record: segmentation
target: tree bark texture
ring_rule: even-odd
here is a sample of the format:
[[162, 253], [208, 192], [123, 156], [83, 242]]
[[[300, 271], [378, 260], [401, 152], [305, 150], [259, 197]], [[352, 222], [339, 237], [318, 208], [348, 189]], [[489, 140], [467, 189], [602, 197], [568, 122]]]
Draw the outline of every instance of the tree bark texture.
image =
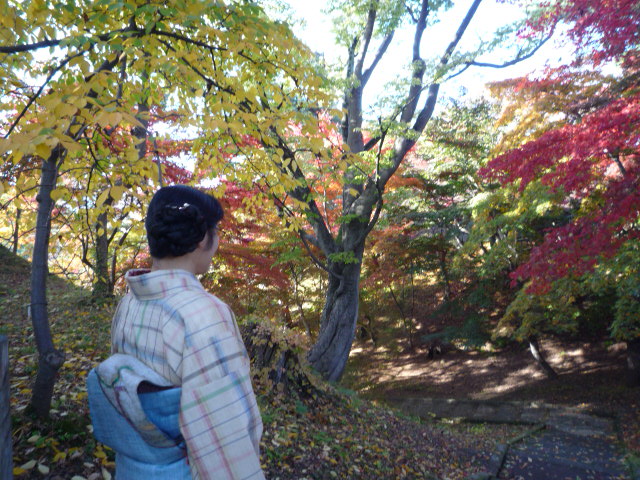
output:
[[338, 381], [344, 372], [355, 334], [358, 315], [359, 280], [361, 269], [361, 262], [345, 265], [342, 274], [342, 278], [330, 276], [322, 315], [320, 332], [316, 342], [309, 353], [308, 359], [311, 365], [329, 381]]
[[47, 160], [43, 161], [41, 183], [37, 197], [38, 207], [36, 225], [36, 233], [33, 252], [31, 276], [31, 311], [33, 328], [39, 356], [37, 376], [32, 392], [31, 407], [39, 417], [48, 417], [57, 373], [64, 361], [64, 354], [54, 348], [48, 319], [47, 306], [46, 284], [48, 273], [48, 257], [50, 230], [50, 214], [53, 206], [53, 202], [50, 194], [55, 187], [58, 171], [58, 161], [63, 152], [57, 147]]
[[95, 265], [95, 272], [96, 280], [93, 286], [92, 295], [95, 298], [106, 298], [113, 295], [113, 286], [110, 281], [111, 277], [109, 270], [109, 237], [107, 229], [107, 212], [103, 212], [98, 215], [96, 227]]
[[11, 420], [10, 413], [9, 386], [9, 368], [8, 345], [8, 339], [3, 334], [0, 338], [0, 478], [10, 480], [12, 476], [13, 469], [12, 452]]

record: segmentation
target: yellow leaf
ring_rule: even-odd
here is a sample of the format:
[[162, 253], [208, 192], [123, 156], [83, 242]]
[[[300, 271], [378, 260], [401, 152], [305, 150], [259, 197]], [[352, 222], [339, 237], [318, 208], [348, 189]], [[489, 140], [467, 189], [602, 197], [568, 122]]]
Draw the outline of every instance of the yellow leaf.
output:
[[65, 452], [57, 452], [53, 458], [53, 462], [58, 462], [58, 461], [66, 459], [67, 455], [67, 453]]
[[14, 467], [13, 470], [13, 474], [14, 476], [18, 476], [23, 474], [27, 472], [27, 470], [25, 470], [20, 467]]
[[44, 143], [40, 143], [42, 144], [37, 145], [35, 149], [35, 153], [39, 156], [44, 159], [48, 158], [51, 152], [51, 148], [46, 144]]
[[64, 195], [65, 190], [61, 188], [57, 188], [53, 190], [52, 190], [50, 194], [51, 197], [53, 201], [56, 201], [63, 197]]
[[99, 207], [103, 205], [107, 199], [109, 195], [109, 189], [106, 189], [101, 193], [96, 202], [96, 207]]
[[118, 201], [126, 191], [126, 188], [122, 186], [113, 186], [115, 187], [111, 187], [111, 195], [114, 200], [114, 201]]

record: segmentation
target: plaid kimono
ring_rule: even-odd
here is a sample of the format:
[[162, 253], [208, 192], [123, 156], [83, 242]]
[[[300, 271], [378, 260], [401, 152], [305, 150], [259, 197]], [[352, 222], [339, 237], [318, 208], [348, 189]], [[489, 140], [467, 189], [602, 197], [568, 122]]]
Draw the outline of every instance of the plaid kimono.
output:
[[264, 479], [259, 460], [259, 443], [262, 432], [262, 422], [252, 387], [249, 369], [249, 359], [232, 312], [226, 304], [207, 292], [193, 274], [182, 270], [135, 270], [127, 273], [126, 278], [130, 291], [119, 304], [112, 323], [112, 353], [124, 353], [136, 357], [174, 385], [183, 387], [180, 399], [179, 428], [186, 442], [189, 462], [194, 479], [230, 480], [247, 479], [255, 480]]

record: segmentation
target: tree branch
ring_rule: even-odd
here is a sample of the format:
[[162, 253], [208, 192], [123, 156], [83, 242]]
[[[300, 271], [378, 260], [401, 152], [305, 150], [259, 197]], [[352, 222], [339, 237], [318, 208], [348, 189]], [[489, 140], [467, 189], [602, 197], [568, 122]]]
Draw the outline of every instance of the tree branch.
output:
[[29, 100], [18, 115], [11, 125], [4, 137], [6, 139], [17, 126], [33, 103], [37, 100], [42, 93], [44, 89], [58, 72], [68, 63], [74, 58], [84, 55], [85, 51], [73, 55], [65, 57], [56, 68], [52, 70], [38, 90], [33, 96], [29, 97]]
[[363, 73], [360, 85], [364, 87], [369, 80], [371, 75], [379, 62], [386, 52], [393, 38], [395, 31], [392, 31], [385, 37], [372, 63], [368, 69]]
[[[56, 40], [46, 40], [30, 44], [5, 46], [0, 46], [0, 53], [12, 54], [25, 52], [35, 50], [42, 48], [53, 47], [58, 46], [70, 37]], [[106, 42], [110, 40], [113, 35], [124, 33], [133, 33], [139, 36], [144, 35], [145, 31], [142, 29], [138, 29], [134, 26], [116, 30], [95, 36], [93, 42], [91, 42], [91, 47], [98, 41]]]
[[[313, 227], [319, 242], [319, 247], [326, 253], [331, 253], [335, 252], [335, 243], [326, 223], [314, 200], [311, 199], [311, 193], [310, 189], [306, 183], [306, 179], [298, 163], [294, 153], [283, 139], [272, 128], [271, 130], [278, 143], [278, 147], [282, 149], [284, 153], [284, 158], [289, 160], [288, 170], [280, 163], [275, 164], [283, 173], [290, 174], [297, 180], [303, 181], [306, 185], [297, 187], [290, 192], [290, 195], [297, 200], [306, 203], [310, 212], [313, 217], [309, 221]], [[263, 141], [263, 146], [266, 147]]]
[[299, 232], [299, 236], [307, 252], [317, 266], [336, 278], [342, 281], [343, 276], [336, 273], [331, 270], [331, 269], [318, 259], [312, 251], [307, 242], [304, 232]]
[[523, 54], [521, 49], [513, 59], [500, 64], [487, 62], [470, 61], [464, 63], [465, 67], [458, 72], [448, 77], [445, 81], [449, 80], [458, 76], [472, 66], [494, 68], [499, 69], [509, 67], [528, 59], [532, 57], [553, 35], [549, 34], [536, 45], [534, 49], [525, 54]]
[[[345, 79], [347, 83], [353, 80], [351, 78], [353, 74], [355, 66], [355, 53], [358, 42], [358, 37], [355, 36], [348, 51], [348, 58]], [[349, 96], [350, 88], [346, 88], [344, 93], [343, 104], [343, 110], [346, 112], [342, 122], [341, 129], [343, 140], [346, 144], [349, 132], [349, 117], [348, 113], [349, 105]]]
[[377, 14], [377, 0], [371, 0], [367, 20], [363, 34], [362, 51], [355, 67], [355, 74], [358, 80], [361, 81], [364, 62], [372, 36]]
[[[440, 84], [439, 79], [435, 79], [429, 87], [426, 101], [424, 106], [418, 115], [412, 128], [414, 134], [409, 138], [399, 138], [396, 142], [394, 150], [392, 165], [381, 172], [379, 182], [379, 187], [383, 189], [387, 182], [395, 172], [404, 158], [407, 152], [415, 145], [417, 137], [422, 133], [433, 113], [437, 100]], [[459, 43], [463, 35], [476, 12], [482, 0], [474, 0], [456, 32], [454, 38], [447, 47], [439, 63], [441, 68], [445, 67], [448, 63], [453, 52]], [[401, 119], [405, 119], [409, 117], [403, 112]], [[420, 52], [415, 50], [416, 44], [414, 40], [414, 55]], [[416, 38], [420, 38], [417, 26]], [[426, 22], [426, 12], [420, 12], [423, 14]], [[423, 10], [424, 4], [429, 0], [423, 0]], [[417, 89], [423, 88], [420, 84]]]
[[423, 77], [426, 69], [426, 65], [420, 54], [420, 46], [427, 22], [427, 18], [430, 10], [428, 0], [423, 0], [418, 20], [416, 24], [412, 50], [412, 62], [413, 72], [405, 106], [402, 111], [400, 119], [401, 122], [407, 123], [412, 119], [416, 109], [423, 86]]
[[0, 53], [5, 53], [9, 54], [20, 53], [38, 49], [43, 48], [56, 46], [60, 44], [63, 40], [46, 40], [38, 42], [31, 44], [20, 45], [4, 46], [0, 46]]
[[[179, 58], [182, 62], [205, 81], [207, 85], [207, 89], [205, 93], [208, 94], [212, 86], [215, 86], [218, 90], [223, 91], [231, 95], [235, 95], [235, 91], [228, 87], [224, 87], [217, 82], [213, 80], [208, 77], [196, 67], [184, 58]], [[160, 43], [164, 45], [169, 51], [175, 52], [177, 51], [172, 45], [167, 42], [160, 40]]]

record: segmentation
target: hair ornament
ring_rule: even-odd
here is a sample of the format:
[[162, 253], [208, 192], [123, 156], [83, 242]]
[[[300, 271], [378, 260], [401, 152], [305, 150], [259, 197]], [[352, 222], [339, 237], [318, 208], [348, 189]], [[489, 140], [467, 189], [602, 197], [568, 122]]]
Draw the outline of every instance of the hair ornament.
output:
[[181, 211], [191, 206], [192, 205], [186, 202], [181, 206], [175, 205], [168, 205], [167, 207], [175, 210], [176, 209]]

